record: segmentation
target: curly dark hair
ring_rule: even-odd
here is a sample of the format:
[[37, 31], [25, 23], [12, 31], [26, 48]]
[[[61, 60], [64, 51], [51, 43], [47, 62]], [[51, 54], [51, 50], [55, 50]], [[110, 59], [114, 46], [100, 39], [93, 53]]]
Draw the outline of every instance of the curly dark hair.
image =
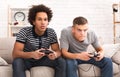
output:
[[43, 12], [47, 13], [48, 18], [48, 22], [50, 22], [51, 18], [52, 18], [53, 14], [52, 10], [48, 7], [44, 6], [46, 5], [41, 4], [39, 5], [33, 5], [32, 8], [29, 9], [28, 18], [29, 23], [32, 25], [34, 25], [33, 22], [34, 21], [35, 21], [36, 14], [39, 12]]
[[79, 16], [80, 17], [76, 17], [73, 21], [73, 25], [77, 24], [78, 25], [83, 25], [87, 23], [88, 23], [87, 19], [83, 17]]

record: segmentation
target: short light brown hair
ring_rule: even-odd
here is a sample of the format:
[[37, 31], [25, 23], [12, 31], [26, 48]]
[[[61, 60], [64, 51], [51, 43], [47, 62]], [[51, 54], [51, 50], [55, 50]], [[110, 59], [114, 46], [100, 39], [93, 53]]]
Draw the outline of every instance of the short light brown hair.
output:
[[76, 17], [73, 21], [73, 26], [77, 24], [78, 25], [83, 25], [88, 23], [87, 19], [83, 17], [79, 16], [80, 17]]

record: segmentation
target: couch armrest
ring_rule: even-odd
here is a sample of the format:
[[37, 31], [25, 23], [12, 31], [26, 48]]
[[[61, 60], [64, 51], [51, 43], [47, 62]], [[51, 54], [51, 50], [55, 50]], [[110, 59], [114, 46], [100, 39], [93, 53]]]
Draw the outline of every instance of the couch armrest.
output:
[[2, 37], [4, 38], [0, 38], [0, 45], [1, 43], [0, 48], [0, 57], [1, 57], [9, 63], [11, 64], [13, 59], [12, 58], [12, 52], [16, 38], [17, 37]]

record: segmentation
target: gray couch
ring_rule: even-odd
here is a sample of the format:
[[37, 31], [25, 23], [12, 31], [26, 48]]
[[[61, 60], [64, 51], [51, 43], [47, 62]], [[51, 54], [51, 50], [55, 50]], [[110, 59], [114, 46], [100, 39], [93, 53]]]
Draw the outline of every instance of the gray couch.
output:
[[[7, 60], [8, 65], [0, 65], [0, 77], [12, 77], [12, 64], [11, 66], [12, 60], [12, 49], [15, 41], [15, 37], [10, 37], [6, 38], [0, 38], [0, 57], [2, 57], [6, 62]], [[120, 77], [120, 56], [119, 58], [120, 52], [120, 45], [108, 44], [110, 45], [105, 45], [104, 47], [107, 52], [104, 54], [108, 57], [110, 57], [113, 61], [114, 77]], [[27, 77], [54, 77], [54, 70], [52, 68], [44, 66], [38, 66], [40, 67], [36, 67], [30, 68], [32, 69], [28, 71], [27, 69], [26, 73]], [[100, 69], [97, 67], [93, 65], [89, 64], [80, 64], [82, 65], [78, 65], [78, 73], [79, 77], [100, 77]], [[107, 55], [108, 54], [110, 55]]]

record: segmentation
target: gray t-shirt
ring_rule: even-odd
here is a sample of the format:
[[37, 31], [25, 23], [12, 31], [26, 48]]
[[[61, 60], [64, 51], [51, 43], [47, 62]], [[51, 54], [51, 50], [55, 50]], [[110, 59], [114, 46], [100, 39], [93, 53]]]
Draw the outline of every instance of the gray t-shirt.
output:
[[60, 43], [60, 47], [63, 48], [67, 49], [68, 51], [74, 53], [75, 52], [76, 53], [80, 52], [87, 51], [87, 49], [90, 44], [95, 48], [101, 47], [100, 46], [100, 45], [98, 41], [98, 39], [95, 33], [93, 32], [95, 31], [89, 30], [88, 29], [87, 36], [83, 42], [80, 42], [73, 37], [72, 33], [71, 29], [72, 31], [72, 27], [68, 27], [64, 29], [61, 31]]

